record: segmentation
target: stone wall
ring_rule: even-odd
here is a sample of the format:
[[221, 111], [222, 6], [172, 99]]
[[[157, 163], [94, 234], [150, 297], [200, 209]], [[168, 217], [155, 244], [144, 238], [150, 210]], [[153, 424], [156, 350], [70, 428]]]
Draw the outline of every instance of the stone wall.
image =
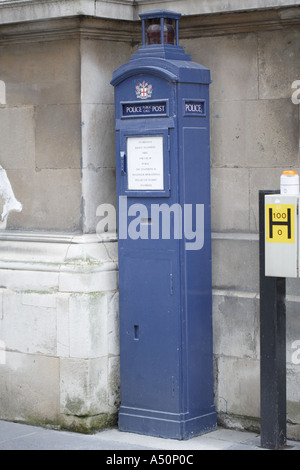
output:
[[[123, 42], [111, 41], [111, 28], [116, 28], [117, 23], [103, 21], [95, 22], [91, 19], [29, 23], [24, 41], [24, 30], [18, 25], [8, 28], [3, 27], [2, 38], [0, 42], [0, 76], [6, 90], [6, 103], [0, 106], [0, 123], [3, 137], [0, 142], [1, 165], [6, 171], [16, 197], [23, 207], [19, 214], [11, 213], [7, 223], [6, 229], [38, 230], [95, 233], [97, 207], [101, 202], [115, 203], [115, 171], [114, 110], [113, 88], [110, 84], [112, 71], [129, 58], [132, 38], [123, 31]], [[116, 43], [118, 51], [115, 55]]]
[[115, 422], [119, 404], [118, 275], [116, 238], [102, 238], [96, 235], [97, 208], [100, 203], [115, 203], [115, 157], [113, 88], [110, 84], [112, 71], [130, 57], [132, 38], [123, 32], [122, 41], [110, 41], [111, 31], [116, 29], [116, 23], [98, 21], [96, 25], [92, 19], [28, 23], [25, 36], [23, 26], [18, 24], [1, 28], [0, 53], [1, 102], [0, 107], [0, 150], [1, 214], [8, 208], [8, 215], [1, 220], [0, 247], [0, 419], [15, 420], [89, 432]]
[[1, 255], [0, 270], [0, 319], [1, 345], [4, 352], [0, 357], [0, 418], [67, 428], [84, 432], [110, 425], [115, 421], [119, 400], [118, 295], [117, 286], [117, 243], [98, 243], [97, 237], [66, 236], [46, 241], [36, 235], [34, 240], [28, 242], [28, 234], [13, 241], [12, 234], [9, 241], [2, 240], [0, 246]]
[[[194, 60], [211, 69], [211, 130], [214, 352], [215, 362], [215, 400], [220, 422], [233, 426], [258, 428], [260, 411], [259, 362], [258, 189], [278, 189], [281, 170], [288, 168], [299, 168], [299, 107], [291, 102], [292, 83], [300, 78], [300, 12], [293, 1], [266, 0], [264, 9], [255, 12], [261, 2], [227, 1], [229, 13], [224, 10], [224, 2], [219, 0], [199, 2], [176, 0], [160, 2], [122, 0], [93, 2], [72, 0], [43, 2], [30, 0], [26, 2], [3, 2], [0, 32], [0, 178], [5, 182], [6, 193], [1, 194], [0, 213], [8, 201], [22, 204], [0, 223], [0, 418], [55, 425], [84, 430], [98, 428], [115, 420], [119, 404], [117, 247], [115, 239], [99, 239], [95, 234], [98, 204], [116, 202], [113, 89], [109, 83], [114, 70], [128, 60], [140, 40], [140, 25], [137, 14], [155, 7], [173, 9], [186, 13], [180, 24], [181, 43]], [[300, 438], [299, 371], [297, 345], [300, 340], [299, 303], [299, 281], [288, 281], [287, 326], [288, 402], [289, 436]]]
[[0, 144], [1, 165], [6, 171], [16, 197], [23, 205], [22, 213], [12, 213], [8, 219], [7, 229], [54, 230], [74, 231], [80, 228], [81, 180], [81, 130], [80, 107], [80, 56], [78, 40], [58, 41], [0, 45], [0, 75], [6, 86], [6, 105], [0, 108], [1, 139]]

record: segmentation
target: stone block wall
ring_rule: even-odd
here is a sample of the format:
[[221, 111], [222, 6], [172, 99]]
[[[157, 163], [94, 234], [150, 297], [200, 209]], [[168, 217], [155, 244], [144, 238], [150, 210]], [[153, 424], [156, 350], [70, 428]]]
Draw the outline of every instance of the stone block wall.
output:
[[97, 207], [102, 203], [116, 203], [115, 178], [114, 91], [110, 83], [113, 70], [130, 57], [132, 36], [120, 42], [108, 40], [116, 24], [74, 19], [28, 23], [25, 38], [22, 24], [1, 28], [0, 51], [0, 78], [2, 85], [0, 99], [0, 176], [1, 180], [0, 215], [13, 198], [21, 204], [21, 210], [12, 210], [0, 223], [0, 415], [0, 419], [14, 420], [87, 432], [115, 423], [119, 404], [118, 275], [116, 238], [104, 239], [96, 235]]
[[0, 144], [1, 166], [6, 170], [16, 197], [23, 205], [22, 213], [12, 213], [8, 220], [7, 228], [11, 229], [60, 230], [72, 231], [80, 228], [81, 180], [81, 130], [80, 107], [80, 65], [79, 40], [9, 44], [0, 45], [0, 75], [6, 86], [6, 105], [0, 107], [1, 140]]
[[43, 241], [27, 242], [25, 233], [23, 241], [1, 241], [0, 288], [0, 323], [2, 354], [0, 358], [0, 419], [14, 420], [65, 428], [86, 432], [114, 423], [119, 403], [119, 370], [117, 252], [117, 243], [99, 243], [96, 236], [87, 238], [78, 237], [56, 239], [56, 243]]

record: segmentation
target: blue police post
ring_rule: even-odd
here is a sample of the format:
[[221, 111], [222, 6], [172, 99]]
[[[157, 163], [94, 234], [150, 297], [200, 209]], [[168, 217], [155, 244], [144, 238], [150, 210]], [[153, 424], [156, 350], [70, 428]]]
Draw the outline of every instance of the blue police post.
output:
[[168, 438], [184, 440], [216, 429], [216, 415], [213, 398], [212, 296], [211, 263], [210, 166], [209, 99], [210, 70], [192, 61], [179, 44], [178, 24], [181, 14], [160, 10], [141, 14], [143, 43], [131, 60], [115, 71], [111, 82], [115, 90], [116, 162], [118, 207], [121, 385], [121, 404], [119, 414], [119, 430]]

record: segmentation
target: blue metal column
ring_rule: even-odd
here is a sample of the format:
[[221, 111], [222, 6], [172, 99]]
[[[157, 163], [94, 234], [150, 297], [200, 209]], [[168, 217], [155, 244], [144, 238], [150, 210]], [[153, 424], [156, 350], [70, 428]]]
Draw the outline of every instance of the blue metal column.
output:
[[178, 44], [178, 22], [181, 14], [159, 10], [140, 15], [143, 23], [143, 44], [129, 62], [114, 72], [112, 83], [115, 87], [117, 195], [118, 201], [121, 382], [121, 406], [119, 414], [119, 426], [121, 430], [176, 439], [186, 439], [216, 429], [216, 415], [213, 398], [212, 302], [211, 269], [210, 173], [209, 94], [210, 71], [193, 61]]

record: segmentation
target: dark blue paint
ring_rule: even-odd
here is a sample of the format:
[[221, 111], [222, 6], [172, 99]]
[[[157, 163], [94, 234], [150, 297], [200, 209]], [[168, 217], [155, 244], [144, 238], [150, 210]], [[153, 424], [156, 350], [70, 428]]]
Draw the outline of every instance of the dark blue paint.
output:
[[[211, 261], [209, 95], [210, 73], [208, 69], [193, 62], [180, 46], [160, 45], [144, 46], [129, 61], [114, 72], [112, 83], [115, 87], [117, 178], [118, 197], [127, 196], [127, 209], [138, 203], [144, 204], [148, 211], [147, 219], [149, 234], [151, 229], [151, 204], [204, 204], [204, 247], [200, 250], [186, 251], [186, 239], [174, 239], [172, 230], [170, 239], [163, 239], [161, 232], [158, 239], [132, 239], [119, 237], [120, 342], [121, 354], [121, 406], [119, 414], [119, 428], [124, 431], [178, 439], [186, 439], [216, 429], [216, 416], [213, 398], [212, 300]], [[127, 138], [133, 136], [163, 136], [164, 174], [164, 190], [129, 191], [127, 181]], [[157, 103], [168, 103], [165, 116], [146, 116], [137, 112], [130, 118], [124, 111], [124, 104], [137, 103], [140, 107]], [[137, 100], [136, 87], [143, 82], [152, 85], [151, 99]], [[123, 203], [119, 205], [119, 214], [129, 226], [131, 220]], [[186, 110], [185, 103], [200, 104], [201, 108]], [[154, 12], [161, 16], [168, 13]], [[150, 15], [143, 14], [143, 20]]]

